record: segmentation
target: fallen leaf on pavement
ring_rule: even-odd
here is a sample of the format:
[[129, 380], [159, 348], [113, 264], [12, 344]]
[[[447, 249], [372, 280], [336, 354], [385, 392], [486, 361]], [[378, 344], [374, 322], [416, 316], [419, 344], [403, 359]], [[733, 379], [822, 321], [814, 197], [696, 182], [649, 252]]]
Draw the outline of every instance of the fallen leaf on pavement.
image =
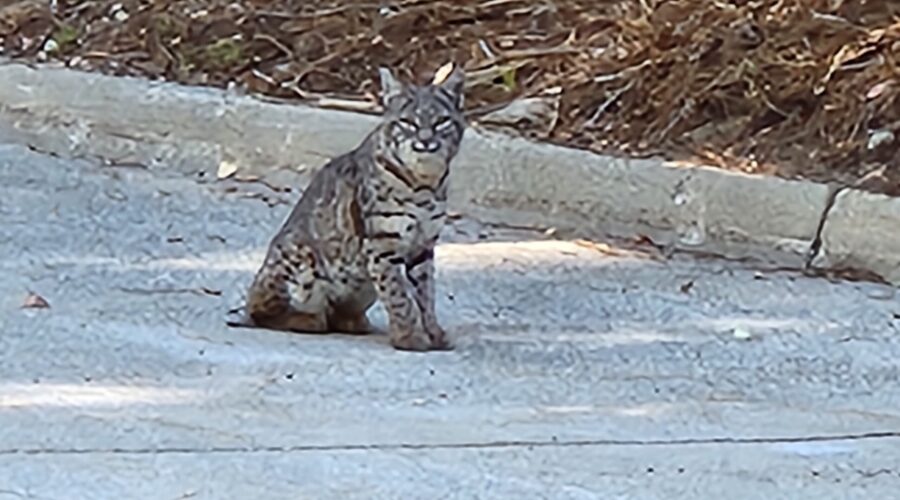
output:
[[745, 341], [753, 339], [753, 333], [746, 329], [741, 327], [736, 327], [738, 328], [733, 329], [732, 334], [735, 339]]
[[42, 297], [33, 292], [29, 292], [23, 303], [21, 307], [24, 308], [42, 309], [50, 307], [49, 303]]
[[232, 176], [236, 173], [238, 169], [237, 165], [231, 162], [227, 161], [222, 161], [219, 166], [217, 172], [217, 178], [221, 180], [222, 179], [226, 179]]

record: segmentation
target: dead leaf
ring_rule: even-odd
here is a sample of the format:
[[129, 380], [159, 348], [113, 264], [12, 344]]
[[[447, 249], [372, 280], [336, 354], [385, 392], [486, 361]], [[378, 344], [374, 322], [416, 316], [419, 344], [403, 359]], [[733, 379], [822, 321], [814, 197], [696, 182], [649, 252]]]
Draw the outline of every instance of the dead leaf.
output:
[[22, 308], [45, 309], [50, 307], [48, 301], [39, 295], [33, 292], [29, 292], [24, 301], [21, 307]]
[[741, 327], [737, 327], [732, 330], [732, 336], [737, 340], [747, 341], [753, 339], [753, 333], [745, 328]]
[[228, 178], [234, 175], [238, 170], [238, 166], [234, 163], [229, 161], [223, 160], [219, 165], [217, 171], [217, 179], [223, 180]]
[[875, 99], [882, 95], [891, 85], [893, 83], [890, 81], [884, 81], [879, 83], [872, 86], [866, 94], [866, 98], [869, 100]]
[[443, 83], [449, 75], [453, 72], [454, 66], [453, 62], [448, 62], [439, 68], [435, 73], [432, 83], [435, 85], [439, 85]]

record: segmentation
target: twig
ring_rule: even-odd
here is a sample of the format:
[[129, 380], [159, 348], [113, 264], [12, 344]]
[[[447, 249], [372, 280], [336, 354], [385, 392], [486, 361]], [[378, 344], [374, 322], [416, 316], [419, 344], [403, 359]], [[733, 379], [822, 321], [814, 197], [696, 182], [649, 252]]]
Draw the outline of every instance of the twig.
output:
[[524, 0], [487, 0], [479, 5], [478, 8], [485, 9], [494, 7], [503, 6], [507, 4], [524, 3]]
[[572, 54], [585, 52], [585, 49], [565, 46], [558, 47], [538, 48], [531, 49], [515, 50], [505, 51], [499, 58], [506, 60], [525, 59], [535, 57], [541, 57], [553, 55]]
[[845, 18], [837, 15], [817, 12], [819, 11], [812, 10], [812, 19], [840, 24], [862, 32], [867, 33], [867, 31], [864, 27], [852, 22]]
[[260, 40], [267, 41], [280, 50], [289, 57], [294, 58], [294, 52], [286, 46], [273, 36], [263, 33], [257, 33], [253, 35], [253, 40]]
[[358, 9], [377, 9], [381, 7], [379, 4], [361, 4], [354, 2], [350, 2], [350, 3], [330, 8], [318, 10], [307, 14], [302, 13], [293, 15], [291, 17], [299, 19], [310, 19], [329, 16], [343, 13], [349, 10]]
[[692, 97], [688, 97], [676, 115], [659, 134], [658, 139], [659, 141], [663, 141], [669, 133], [679, 122], [683, 120], [688, 113], [694, 108], [695, 102]]
[[630, 73], [635, 72], [653, 63], [653, 60], [646, 60], [637, 65], [625, 68], [615, 73], [602, 75], [597, 76], [593, 78], [594, 83], [604, 83], [618, 79]]
[[625, 93], [631, 89], [634, 85], [635, 80], [632, 80], [618, 90], [598, 107], [598, 109], [594, 112], [589, 120], [582, 125], [582, 129], [595, 127], [601, 115], [616, 101]]
[[145, 295], [166, 294], [192, 294], [204, 296], [219, 296], [223, 293], [218, 290], [202, 287], [198, 289], [186, 288], [172, 288], [150, 289], [123, 287], [117, 287], [121, 292]]
[[748, 83], [748, 85], [751, 89], [755, 90], [755, 93], [761, 97], [761, 99], [766, 106], [780, 115], [785, 118], [787, 118], [791, 115], [777, 107], [768, 97], [761, 87], [751, 78], [746, 78], [744, 81]]
[[327, 97], [320, 97], [315, 104], [321, 107], [326, 108], [338, 109], [352, 111], [372, 113], [380, 111], [380, 106], [378, 106], [374, 103], [369, 101], [344, 99]]

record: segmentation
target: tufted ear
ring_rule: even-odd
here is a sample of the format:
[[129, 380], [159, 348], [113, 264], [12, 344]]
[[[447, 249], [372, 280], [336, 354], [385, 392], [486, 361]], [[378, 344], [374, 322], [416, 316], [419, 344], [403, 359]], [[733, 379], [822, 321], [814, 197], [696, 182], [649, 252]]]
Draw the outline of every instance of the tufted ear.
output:
[[437, 70], [432, 83], [437, 86], [449, 94], [453, 99], [457, 107], [462, 109], [464, 101], [464, 88], [465, 78], [464, 71], [461, 66], [449, 62]]
[[404, 84], [398, 80], [388, 68], [380, 67], [379, 72], [381, 87], [381, 97], [382, 103], [386, 108], [390, 101], [404, 93], [405, 88]]

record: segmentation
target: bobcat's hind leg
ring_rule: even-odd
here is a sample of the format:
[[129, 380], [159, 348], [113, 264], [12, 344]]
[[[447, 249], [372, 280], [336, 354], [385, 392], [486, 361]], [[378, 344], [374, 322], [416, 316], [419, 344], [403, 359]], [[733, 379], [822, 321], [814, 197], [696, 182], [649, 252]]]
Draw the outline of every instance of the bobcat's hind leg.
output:
[[333, 303], [328, 314], [328, 328], [335, 332], [351, 334], [365, 334], [373, 332], [374, 328], [368, 319], [367, 312], [377, 299], [376, 291], [370, 282], [361, 286], [347, 297]]
[[311, 266], [301, 264], [312, 260], [301, 255], [292, 259], [284, 258], [274, 261], [268, 260], [258, 272], [248, 292], [245, 317], [250, 326], [301, 333], [323, 333], [328, 332], [327, 304], [324, 298], [323, 283], [319, 283], [312, 272]]
[[328, 327], [332, 332], [358, 335], [362, 335], [370, 333], [374, 331], [374, 327], [372, 326], [365, 313], [356, 313], [352, 315], [338, 313], [334, 313], [328, 317]]

